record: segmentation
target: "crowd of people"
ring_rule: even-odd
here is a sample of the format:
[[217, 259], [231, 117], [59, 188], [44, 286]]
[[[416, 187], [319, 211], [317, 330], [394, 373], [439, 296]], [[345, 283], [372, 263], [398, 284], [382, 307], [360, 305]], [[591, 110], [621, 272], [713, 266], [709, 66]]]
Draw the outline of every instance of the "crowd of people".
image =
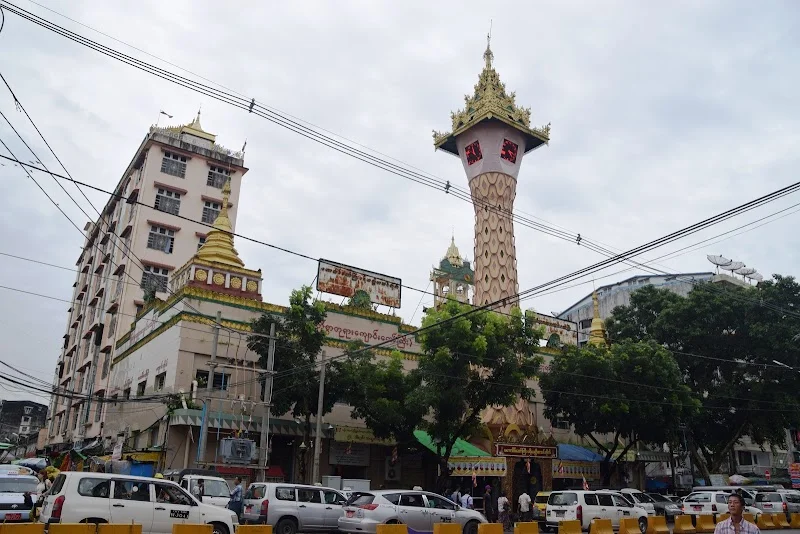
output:
[[[517, 499], [517, 510], [514, 514], [511, 503], [506, 495], [505, 491], [500, 491], [499, 497], [494, 498], [491, 485], [485, 485], [483, 499], [483, 512], [488, 521], [502, 523], [507, 530], [516, 522], [535, 521], [539, 519], [539, 510], [532, 503], [532, 499], [527, 492], [523, 492]], [[463, 492], [457, 487], [449, 496], [452, 501], [460, 504], [463, 508], [474, 509], [474, 500], [470, 492]]]

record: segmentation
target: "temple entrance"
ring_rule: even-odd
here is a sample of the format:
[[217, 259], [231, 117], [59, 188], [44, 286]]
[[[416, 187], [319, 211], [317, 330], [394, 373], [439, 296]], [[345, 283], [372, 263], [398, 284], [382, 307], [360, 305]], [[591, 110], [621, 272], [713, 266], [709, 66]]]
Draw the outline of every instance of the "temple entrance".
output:
[[514, 462], [512, 481], [512, 495], [507, 496], [511, 502], [513, 511], [518, 514], [518, 498], [523, 492], [527, 492], [533, 501], [537, 493], [541, 491], [543, 487], [542, 472], [541, 466], [530, 458], [521, 458]]

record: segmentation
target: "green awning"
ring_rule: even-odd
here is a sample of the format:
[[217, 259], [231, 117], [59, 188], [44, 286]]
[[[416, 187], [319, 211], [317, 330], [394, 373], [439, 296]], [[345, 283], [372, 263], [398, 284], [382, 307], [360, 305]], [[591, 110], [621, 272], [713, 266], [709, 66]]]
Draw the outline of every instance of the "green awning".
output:
[[[478, 456], [483, 457], [488, 457], [490, 454], [471, 444], [459, 438], [456, 441], [451, 452], [451, 457], [456, 457], [469, 456], [474, 457]], [[437, 448], [431, 437], [427, 432], [420, 430], [415, 430], [414, 435], [417, 440], [421, 444], [436, 454], [437, 452]]]

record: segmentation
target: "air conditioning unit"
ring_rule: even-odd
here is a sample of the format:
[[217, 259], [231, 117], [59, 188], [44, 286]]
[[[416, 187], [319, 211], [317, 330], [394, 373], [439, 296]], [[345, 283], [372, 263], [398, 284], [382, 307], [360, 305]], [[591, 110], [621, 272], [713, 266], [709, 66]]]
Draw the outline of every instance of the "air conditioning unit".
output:
[[401, 477], [401, 464], [399, 459], [392, 465], [392, 457], [385, 457], [385, 481], [400, 481]]
[[258, 452], [255, 441], [246, 439], [226, 438], [221, 440], [220, 449], [221, 456], [224, 463], [239, 464], [249, 464], [252, 460], [257, 459]]

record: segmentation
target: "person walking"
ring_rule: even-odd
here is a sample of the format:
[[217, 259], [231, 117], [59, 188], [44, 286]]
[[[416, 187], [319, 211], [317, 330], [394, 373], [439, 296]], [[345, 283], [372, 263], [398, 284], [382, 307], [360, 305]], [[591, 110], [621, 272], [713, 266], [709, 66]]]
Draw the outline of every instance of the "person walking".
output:
[[451, 500], [457, 504], [460, 504], [461, 502], [462, 495], [458, 486], [457, 485], [455, 489], [453, 492], [450, 496]]
[[236, 514], [238, 519], [242, 515], [243, 499], [243, 494], [242, 479], [238, 475], [235, 479], [235, 485], [234, 489], [230, 492], [230, 500], [228, 506], [228, 508]]
[[192, 495], [196, 498], [198, 502], [202, 503], [203, 499], [204, 491], [204, 479], [198, 479], [198, 481], [193, 485], [192, 490]]
[[531, 522], [531, 499], [527, 492], [523, 492], [518, 499], [519, 510], [522, 522]]
[[734, 492], [728, 496], [728, 506], [730, 517], [724, 521], [717, 523], [714, 534], [760, 534], [760, 529], [754, 524], [744, 520], [743, 513], [745, 506], [744, 497], [739, 492]]
[[512, 527], [510, 514], [511, 510], [510, 502], [506, 496], [504, 491], [501, 491], [501, 495], [497, 501], [498, 521], [503, 525], [504, 531], [509, 531]]
[[474, 504], [473, 497], [468, 493], [463, 493], [461, 496], [461, 506], [466, 509], [472, 509], [474, 508]]
[[496, 519], [496, 515], [494, 511], [494, 504], [491, 492], [491, 485], [486, 485], [483, 497], [484, 509], [484, 514], [489, 522], [494, 522]]

